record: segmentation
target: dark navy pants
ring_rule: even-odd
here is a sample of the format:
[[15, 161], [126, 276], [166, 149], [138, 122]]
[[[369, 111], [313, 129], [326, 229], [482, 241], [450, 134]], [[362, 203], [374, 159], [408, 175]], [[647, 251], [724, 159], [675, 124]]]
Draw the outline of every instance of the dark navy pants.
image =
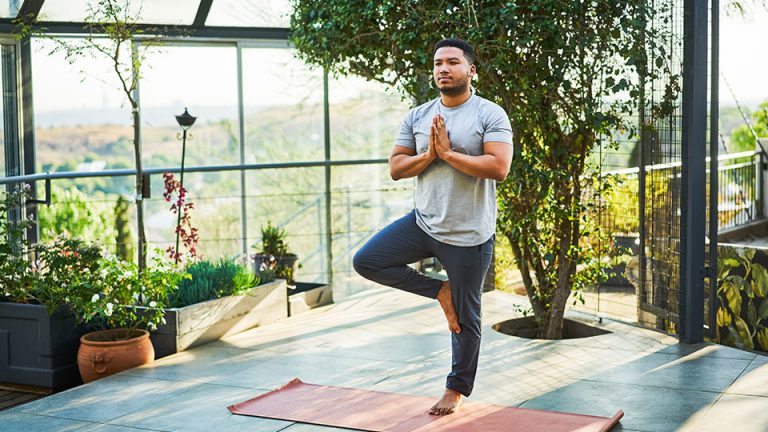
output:
[[452, 298], [462, 333], [452, 333], [452, 369], [447, 378], [446, 387], [467, 396], [471, 394], [477, 370], [481, 333], [481, 297], [484, 278], [491, 263], [495, 237], [480, 245], [468, 247], [453, 246], [436, 240], [424, 232], [416, 223], [415, 213], [413, 211], [383, 229], [369, 240], [356, 254], [353, 261], [355, 270], [364, 277], [375, 282], [434, 299], [435, 300], [443, 282], [418, 272], [407, 265], [431, 257], [436, 257], [446, 269], [452, 292]]

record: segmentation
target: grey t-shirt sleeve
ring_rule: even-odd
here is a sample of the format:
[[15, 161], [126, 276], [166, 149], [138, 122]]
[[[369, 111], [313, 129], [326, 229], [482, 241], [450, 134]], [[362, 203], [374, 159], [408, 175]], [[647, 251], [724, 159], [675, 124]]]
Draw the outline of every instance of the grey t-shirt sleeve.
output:
[[412, 149], [416, 149], [416, 143], [415, 136], [413, 132], [413, 121], [414, 113], [412, 109], [406, 116], [401, 125], [395, 144], [399, 146], [403, 146]]
[[513, 145], [511, 125], [508, 117], [504, 109], [497, 105], [493, 104], [494, 105], [489, 104], [486, 108], [484, 114], [485, 117], [484, 122], [485, 129], [484, 133], [483, 142], [502, 142]]

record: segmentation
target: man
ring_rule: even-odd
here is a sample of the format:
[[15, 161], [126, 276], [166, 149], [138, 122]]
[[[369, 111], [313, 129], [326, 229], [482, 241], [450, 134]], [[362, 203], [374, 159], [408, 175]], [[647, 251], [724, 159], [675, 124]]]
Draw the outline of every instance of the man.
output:
[[[359, 274], [376, 282], [437, 300], [445, 313], [452, 336], [452, 370], [448, 376], [443, 397], [429, 410], [432, 415], [452, 414], [472, 391], [477, 368], [481, 334], [481, 297], [484, 278], [490, 265], [495, 238], [496, 202], [496, 182], [504, 179], [508, 173], [512, 156], [512, 133], [508, 116], [501, 107], [474, 94], [469, 84], [476, 73], [474, 48], [461, 39], [445, 39], [435, 44], [433, 77], [441, 96], [411, 110], [403, 122], [389, 161], [391, 175], [394, 180], [416, 177], [416, 208], [409, 214], [386, 227], [367, 242], [354, 256], [354, 267]], [[448, 280], [443, 281], [418, 273], [407, 265], [431, 257], [437, 257], [447, 272]]]

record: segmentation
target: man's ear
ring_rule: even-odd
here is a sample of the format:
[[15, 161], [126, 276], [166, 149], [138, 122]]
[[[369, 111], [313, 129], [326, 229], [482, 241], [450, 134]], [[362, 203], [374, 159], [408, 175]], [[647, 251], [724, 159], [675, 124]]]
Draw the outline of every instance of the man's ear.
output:
[[472, 79], [476, 73], [476, 67], [474, 64], [470, 64], [469, 69], [469, 78]]

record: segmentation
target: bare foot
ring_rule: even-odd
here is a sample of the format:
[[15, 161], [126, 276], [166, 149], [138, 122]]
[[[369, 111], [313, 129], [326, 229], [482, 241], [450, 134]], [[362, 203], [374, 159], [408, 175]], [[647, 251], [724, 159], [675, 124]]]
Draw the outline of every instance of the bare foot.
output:
[[460, 407], [462, 400], [462, 396], [459, 392], [446, 388], [442, 398], [430, 409], [429, 414], [434, 415], [446, 415], [454, 413]]
[[437, 298], [443, 310], [448, 322], [449, 330], [454, 333], [460, 333], [461, 330], [452, 300], [452, 295], [449, 281], [444, 281], [438, 293]]

